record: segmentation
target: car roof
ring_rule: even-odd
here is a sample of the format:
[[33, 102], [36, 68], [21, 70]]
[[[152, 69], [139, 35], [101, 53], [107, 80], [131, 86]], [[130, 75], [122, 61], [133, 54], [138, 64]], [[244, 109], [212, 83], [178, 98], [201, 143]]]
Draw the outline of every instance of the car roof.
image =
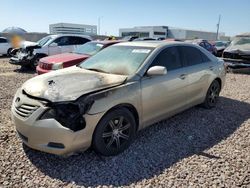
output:
[[75, 36], [84, 38], [93, 39], [91, 37], [87, 35], [75, 34], [53, 34], [51, 35], [47, 35], [53, 38], [55, 38], [63, 36]]
[[115, 44], [117, 46], [129, 46], [144, 47], [149, 47], [156, 48], [169, 45], [172, 44], [170, 45], [175, 44], [179, 44], [183, 42], [175, 41], [133, 41], [131, 42], [126, 42]]
[[106, 45], [109, 44], [114, 44], [119, 43], [124, 41], [120, 40], [105, 40], [101, 41], [96, 40], [92, 41], [89, 42], [92, 42]]

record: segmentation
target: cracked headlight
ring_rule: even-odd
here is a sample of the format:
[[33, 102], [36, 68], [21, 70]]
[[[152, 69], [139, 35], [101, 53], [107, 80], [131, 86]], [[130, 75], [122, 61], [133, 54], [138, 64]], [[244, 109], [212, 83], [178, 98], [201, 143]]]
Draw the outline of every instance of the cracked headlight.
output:
[[41, 120], [48, 119], [54, 119], [58, 121], [61, 125], [74, 131], [76, 131], [84, 129], [86, 124], [85, 121], [85, 120], [78, 105], [74, 103], [53, 103], [51, 107], [44, 112], [39, 119]]

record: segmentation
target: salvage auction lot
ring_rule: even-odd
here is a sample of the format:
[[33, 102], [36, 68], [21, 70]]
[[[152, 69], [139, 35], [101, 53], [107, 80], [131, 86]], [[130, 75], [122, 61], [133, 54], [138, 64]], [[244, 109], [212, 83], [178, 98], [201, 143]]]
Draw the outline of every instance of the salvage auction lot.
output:
[[75, 186], [144, 186], [149, 185], [167, 187], [193, 186], [238, 187], [250, 187], [250, 81], [250, 75], [228, 74], [226, 80], [226, 84], [221, 94], [220, 101], [215, 109], [209, 110], [198, 107], [193, 108], [164, 121], [158, 123], [140, 132], [131, 147], [123, 153], [114, 157], [100, 157], [91, 150], [66, 158], [56, 156], [32, 150], [24, 147], [16, 135], [14, 127], [11, 121], [10, 110], [12, 99], [17, 89], [26, 80], [34, 76], [32, 72], [21, 73], [17, 71], [18, 67], [8, 64], [8, 58], [0, 58], [0, 152], [0, 187], [27, 187], [42, 186], [46, 187]]

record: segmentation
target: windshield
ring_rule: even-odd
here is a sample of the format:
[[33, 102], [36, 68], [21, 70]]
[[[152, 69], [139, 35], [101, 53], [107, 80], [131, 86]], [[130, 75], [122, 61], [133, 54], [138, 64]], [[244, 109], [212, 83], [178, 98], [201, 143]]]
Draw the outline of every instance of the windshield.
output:
[[236, 38], [232, 41], [232, 45], [241, 45], [250, 44], [250, 37], [242, 37], [240, 38]]
[[52, 37], [48, 36], [43, 38], [37, 42], [39, 46], [44, 46], [51, 38]]
[[80, 54], [93, 55], [100, 51], [103, 47], [104, 45], [100, 43], [94, 42], [89, 42], [85, 44], [80, 46], [74, 51], [72, 52], [75, 53]]
[[86, 69], [90, 69], [98, 71], [103, 72], [114, 74], [125, 75], [130, 75], [134, 74], [151, 52], [153, 48], [142, 47], [128, 46], [112, 46], [110, 47], [105, 49], [80, 64], [80, 67]]

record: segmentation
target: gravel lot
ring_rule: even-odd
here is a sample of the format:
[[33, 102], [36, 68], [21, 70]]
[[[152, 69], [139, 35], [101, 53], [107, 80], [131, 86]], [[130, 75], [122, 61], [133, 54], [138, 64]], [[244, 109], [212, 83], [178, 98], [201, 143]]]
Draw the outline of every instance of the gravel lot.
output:
[[19, 86], [26, 80], [35, 75], [31, 73], [20, 73], [14, 71], [17, 67], [8, 64], [8, 59], [0, 57], [0, 172], [0, 187], [81, 187], [98, 187], [103, 186], [114, 187], [118, 186], [145, 187], [250, 187], [250, 89], [250, 75], [227, 74], [226, 85], [221, 94], [222, 96], [217, 107], [211, 110], [195, 107], [169, 119], [158, 123], [140, 132], [135, 141], [129, 149], [118, 156], [105, 158], [97, 155], [92, 150], [66, 158], [56, 156], [32, 150], [22, 145], [15, 132], [10, 115], [10, 108], [13, 96]]

